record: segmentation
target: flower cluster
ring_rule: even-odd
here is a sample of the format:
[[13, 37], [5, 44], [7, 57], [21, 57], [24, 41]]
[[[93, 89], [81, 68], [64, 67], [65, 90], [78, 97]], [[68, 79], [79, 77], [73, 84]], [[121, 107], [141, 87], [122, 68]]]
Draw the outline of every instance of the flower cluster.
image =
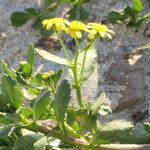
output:
[[61, 18], [54, 18], [50, 19], [47, 19], [42, 22], [43, 26], [46, 27], [47, 30], [51, 30], [49, 29], [54, 28], [57, 32], [61, 31], [65, 31], [66, 33], [71, 35], [74, 39], [75, 38], [81, 39], [82, 37], [82, 32], [86, 32], [88, 33], [88, 37], [89, 39], [93, 39], [97, 37], [103, 37], [101, 38], [108, 37], [109, 39], [113, 38], [111, 37], [111, 33], [114, 34], [114, 32], [112, 30], [108, 29], [109, 28], [105, 25], [100, 24], [96, 23], [88, 23], [87, 25], [79, 21], [74, 21], [70, 22]]

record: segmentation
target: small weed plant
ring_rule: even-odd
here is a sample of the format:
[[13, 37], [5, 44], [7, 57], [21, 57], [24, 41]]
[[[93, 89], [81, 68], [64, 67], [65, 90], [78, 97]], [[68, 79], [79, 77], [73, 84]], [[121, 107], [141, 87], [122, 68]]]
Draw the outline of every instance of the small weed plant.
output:
[[[74, 21], [70, 22], [61, 18], [51, 18], [43, 21], [42, 23], [45, 30], [49, 30], [53, 29], [61, 45], [65, 55], [65, 58], [61, 58], [43, 50], [36, 48], [30, 43], [27, 54], [27, 60], [20, 62], [18, 69], [9, 69], [7, 65], [2, 61], [1, 62], [2, 76], [0, 82], [0, 150], [41, 150], [64, 149], [70, 148], [89, 149], [101, 149], [105, 150], [114, 149], [150, 149], [150, 145], [132, 145], [131, 143], [141, 144], [144, 143], [149, 143], [150, 139], [150, 124], [145, 122], [142, 134], [133, 129], [133, 124], [124, 120], [116, 120], [109, 122], [104, 125], [101, 124], [98, 119], [101, 115], [105, 115], [112, 111], [105, 101], [106, 97], [105, 93], [101, 93], [94, 103], [86, 100], [82, 96], [81, 89], [82, 87], [93, 72], [95, 67], [96, 52], [94, 48], [94, 43], [97, 38], [107, 38], [111, 39], [114, 32], [104, 25], [96, 23], [91, 23], [85, 24], [78, 21]], [[67, 67], [71, 77], [71, 81], [60, 79], [63, 71], [62, 70], [43, 72], [34, 73], [33, 70], [36, 54], [38, 54], [45, 59]], [[76, 50], [73, 58], [70, 57], [68, 50], [63, 40], [63, 34], [66, 34], [74, 39], [76, 44]], [[72, 105], [71, 100], [71, 92], [74, 88], [76, 94], [74, 99], [77, 101], [78, 105]], [[131, 145], [114, 144], [117, 143], [130, 143]]]

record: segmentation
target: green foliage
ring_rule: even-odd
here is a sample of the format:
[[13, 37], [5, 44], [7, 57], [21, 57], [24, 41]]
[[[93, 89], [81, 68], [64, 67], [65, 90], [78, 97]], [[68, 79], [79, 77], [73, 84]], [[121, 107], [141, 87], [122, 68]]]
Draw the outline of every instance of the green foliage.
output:
[[[57, 71], [39, 72], [37, 74], [33, 74], [32, 72], [36, 49], [30, 45], [27, 54], [27, 62], [21, 64], [18, 69], [14, 70], [9, 69], [5, 63], [1, 61], [1, 65], [3, 70], [0, 94], [0, 104], [2, 104], [0, 111], [0, 149], [30, 150], [53, 149], [52, 143], [56, 142], [58, 146], [62, 148], [71, 147], [83, 147], [95, 149], [94, 147], [98, 144], [103, 144], [116, 142], [125, 143], [140, 143], [149, 142], [150, 137], [149, 132], [149, 123], [145, 123], [144, 126], [146, 131], [139, 132], [132, 130], [133, 126], [132, 123], [124, 120], [111, 121], [104, 125], [100, 125], [98, 121], [98, 116], [105, 115], [110, 112], [110, 108], [105, 101], [106, 97], [105, 93], [101, 94], [96, 101], [92, 104], [88, 102], [84, 101], [84, 107], [75, 107], [70, 103], [71, 97], [71, 85], [66, 79], [59, 83], [62, 74], [62, 70]], [[88, 74], [84, 81], [88, 78], [93, 70], [90, 66], [94, 63], [95, 53], [91, 47], [80, 49], [80, 52], [86, 54], [82, 56], [79, 52], [78, 55], [77, 63], [75, 63], [75, 59], [72, 60], [72, 65], [76, 64], [78, 69], [79, 61], [81, 66], [84, 64], [85, 66], [83, 74]], [[34, 98], [31, 99], [24, 95], [26, 90], [26, 95], [30, 94], [34, 94]], [[80, 86], [82, 85], [83, 81], [78, 81]], [[82, 69], [79, 69], [78, 73], [80, 74]], [[84, 56], [86, 56], [85, 62], [83, 60]], [[25, 101], [29, 104], [24, 104], [23, 101]], [[62, 142], [58, 142], [57, 138]], [[67, 66], [71, 69], [72, 66]], [[31, 65], [32, 67], [26, 67]]]
[[[114, 120], [103, 125], [102, 126], [98, 118], [111, 112], [111, 108], [106, 102], [106, 97], [105, 93], [101, 93], [94, 103], [85, 101], [81, 93], [82, 86], [88, 79], [93, 72], [95, 67], [96, 50], [92, 47], [99, 34], [94, 35], [93, 40], [85, 36], [81, 44], [78, 39], [77, 35], [74, 37], [76, 49], [75, 54], [73, 59], [71, 59], [63, 41], [58, 33], [60, 31], [55, 31], [56, 32], [61, 45], [64, 50], [66, 58], [62, 58], [54, 55], [46, 51], [36, 48], [31, 44], [29, 45], [27, 53], [27, 61], [23, 61], [19, 63], [19, 67], [15, 70], [11, 69], [2, 61], [0, 63], [3, 73], [0, 83], [0, 149], [15, 150], [42, 150], [71, 147], [90, 149], [96, 149], [99, 144], [114, 143], [118, 142], [123, 143], [149, 143], [150, 135], [150, 127], [149, 123], [144, 123], [144, 128], [141, 133], [133, 129], [133, 124], [124, 120]], [[40, 30], [43, 36], [48, 36], [53, 33], [55, 28], [48, 31], [43, 28], [41, 22], [45, 19], [53, 18], [57, 7], [64, 3], [68, 4], [71, 6], [67, 16], [72, 20], [76, 19], [87, 20], [89, 15], [83, 4], [90, 2], [92, 0], [45, 0], [43, 7], [39, 10], [32, 8], [26, 9], [22, 12], [16, 12], [12, 14], [11, 21], [13, 25], [19, 27], [34, 17], [35, 21], [32, 26], [35, 29]], [[140, 15], [144, 4], [139, 0], [132, 0], [132, 6], [128, 6], [122, 11], [113, 11], [109, 13], [109, 22], [114, 23], [128, 21], [127, 26], [138, 27], [150, 16], [148, 15]], [[62, 74], [62, 69], [57, 71], [49, 70], [51, 71], [34, 73], [33, 70], [35, 59], [35, 52], [47, 60], [67, 67], [72, 78], [72, 82], [65, 80], [60, 81]], [[71, 103], [71, 89], [75, 89], [76, 94], [74, 99], [78, 102], [78, 106]], [[149, 48], [149, 44], [139, 48], [139, 49]], [[77, 29], [74, 34], [82, 34]], [[53, 146], [53, 142], [58, 145], [54, 148]]]
[[23, 136], [19, 138], [16, 142], [14, 146], [15, 150], [28, 150], [26, 149], [31, 150], [35, 149], [34, 148], [34, 143], [36, 148], [37, 147], [36, 144], [37, 146], [36, 142], [42, 137], [42, 135], [36, 134], [29, 134], [24, 136]]
[[28, 8], [27, 10], [26, 8], [24, 12], [16, 12], [12, 13], [11, 18], [10, 17], [13, 26], [19, 27], [20, 26], [24, 24], [29, 20], [34, 18], [37, 17], [38, 13], [34, 8]]
[[[21, 106], [22, 102], [22, 94], [17, 84], [16, 80], [15, 80], [9, 75], [4, 74], [2, 78], [1, 89], [2, 95], [1, 93], [0, 99], [2, 100], [2, 104], [10, 109], [14, 109], [15, 110], [17, 109]], [[8, 105], [9, 104], [11, 105]]]
[[67, 65], [69, 65], [66, 59], [62, 58], [59, 57], [45, 51], [46, 50], [41, 50], [37, 48], [36, 47], [36, 52], [42, 57], [47, 60], [50, 61], [60, 64]]
[[144, 127], [146, 131], [146, 132], [150, 134], [150, 123], [144, 123]]
[[0, 129], [0, 138], [2, 138], [10, 136], [15, 128], [15, 125], [13, 124], [8, 124], [10, 125], [1, 126]]
[[53, 18], [55, 17], [55, 13], [56, 9], [57, 8], [64, 3], [68, 3], [70, 5], [70, 9], [67, 14], [68, 14], [69, 19], [73, 20], [78, 18], [83, 21], [83, 20], [87, 20], [89, 18], [89, 14], [87, 10], [85, 9], [83, 5], [86, 3], [90, 2], [92, 0], [45, 0], [42, 8], [40, 9], [32, 8], [28, 8], [23, 11], [17, 11], [11, 14], [11, 15], [10, 19], [13, 26], [19, 27], [23, 25], [29, 21], [29, 20], [33, 19], [35, 20], [32, 26], [34, 29], [39, 30], [42, 36], [47, 37], [53, 34], [53, 30], [46, 31], [48, 30], [43, 29], [42, 23], [41, 23], [44, 19], [48, 19]]
[[49, 105], [50, 101], [50, 94], [49, 90], [45, 90], [40, 93], [40, 94], [35, 100], [33, 104], [33, 116], [35, 120], [40, 119], [45, 115], [47, 106]]
[[[96, 52], [94, 48], [88, 48], [90, 49], [86, 49], [80, 52], [78, 58], [77, 65], [77, 69], [79, 74], [78, 75], [79, 80], [80, 78], [80, 82], [82, 82], [86, 81], [93, 72], [95, 67], [95, 58], [97, 57]], [[85, 58], [84, 68], [82, 68], [82, 63]]]
[[67, 80], [63, 80], [65, 81], [62, 81], [60, 85], [58, 87], [55, 97], [54, 105], [57, 118], [60, 124], [62, 125], [64, 121], [65, 116], [69, 102], [70, 102], [71, 96], [70, 97], [71, 92], [70, 85]]
[[145, 14], [146, 15], [141, 14], [141, 12], [143, 8], [143, 4], [141, 0], [132, 0], [132, 6], [126, 6], [123, 10], [117, 11], [118, 10], [113, 10], [109, 13], [108, 18], [109, 22], [112, 23], [126, 23], [128, 27], [132, 27], [137, 28], [141, 26], [143, 22], [144, 22], [150, 18], [150, 14], [149, 13]]

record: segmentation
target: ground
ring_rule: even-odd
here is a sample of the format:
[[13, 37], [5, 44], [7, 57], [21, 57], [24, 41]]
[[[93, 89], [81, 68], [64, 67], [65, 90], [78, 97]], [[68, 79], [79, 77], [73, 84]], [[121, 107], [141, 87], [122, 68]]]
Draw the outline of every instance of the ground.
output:
[[[98, 56], [97, 61], [97, 66], [94, 72], [83, 89], [83, 94], [86, 99], [95, 99], [100, 93], [104, 91], [107, 95], [107, 100], [110, 104], [114, 112], [106, 117], [100, 119], [106, 121], [116, 119], [121, 119], [132, 120], [131, 116], [138, 111], [145, 112], [140, 115], [146, 118], [144, 121], [146, 122], [150, 121], [150, 117], [145, 117], [150, 107], [150, 50], [144, 50], [141, 52], [137, 51], [131, 52], [136, 48], [149, 42], [150, 38], [143, 35], [144, 29], [146, 28], [146, 24], [136, 31], [136, 33], [134, 29], [125, 28], [127, 27], [123, 24], [119, 25], [111, 26], [109, 27], [116, 33], [111, 41], [101, 40], [97, 40], [95, 47], [97, 51]], [[19, 28], [11, 27], [10, 16], [12, 12], [17, 11], [24, 10], [24, 8], [33, 7], [37, 8], [41, 7], [41, 0], [0, 0], [0, 59], [3, 59], [10, 67], [15, 68], [20, 60], [24, 60], [27, 48], [27, 46], [30, 42], [35, 43], [40, 39], [39, 33], [31, 28], [32, 20], [25, 25]], [[87, 7], [90, 12], [90, 20], [95, 21], [100, 21], [105, 19], [108, 13], [112, 9], [121, 9], [130, 3], [130, 0], [93, 0], [91, 4], [87, 4]], [[48, 70], [51, 69], [55, 69], [60, 66], [58, 66], [48, 62], [38, 57], [37, 58], [36, 66], [39, 66], [38, 69]], [[145, 0], [145, 8], [143, 13], [148, 11], [150, 8], [150, 2]], [[64, 56], [61, 51], [57, 51], [56, 54], [60, 56]], [[58, 9], [58, 15], [62, 13], [62, 9]], [[140, 126], [140, 122], [138, 122], [136, 126]], [[73, 55], [72, 50], [69, 54]], [[137, 121], [137, 117], [136, 119], [133, 121]]]

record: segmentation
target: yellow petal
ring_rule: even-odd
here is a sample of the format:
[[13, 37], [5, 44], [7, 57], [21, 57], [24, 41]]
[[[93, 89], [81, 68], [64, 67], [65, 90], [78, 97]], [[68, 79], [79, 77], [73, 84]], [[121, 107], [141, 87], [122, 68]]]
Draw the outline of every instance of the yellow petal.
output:
[[114, 31], [110, 30], [106, 31], [113, 34], [115, 34]]
[[82, 37], [82, 36], [81, 32], [77, 31], [76, 33], [76, 37], [79, 39], [83, 38]]
[[105, 32], [99, 32], [100, 35], [103, 39], [105, 36]]
[[52, 27], [54, 23], [49, 22], [46, 26], [46, 30], [52, 29], [50, 28]]
[[98, 32], [94, 29], [91, 29], [93, 30], [90, 30], [90, 34], [96, 35], [95, 34]]
[[42, 23], [44, 27], [49, 23], [49, 20], [47, 19], [45, 20], [43, 20]]
[[105, 33], [106, 36], [110, 39], [112, 39], [112, 37], [109, 33]]
[[65, 31], [67, 34], [70, 34], [70, 29], [68, 28], [66, 28]]

